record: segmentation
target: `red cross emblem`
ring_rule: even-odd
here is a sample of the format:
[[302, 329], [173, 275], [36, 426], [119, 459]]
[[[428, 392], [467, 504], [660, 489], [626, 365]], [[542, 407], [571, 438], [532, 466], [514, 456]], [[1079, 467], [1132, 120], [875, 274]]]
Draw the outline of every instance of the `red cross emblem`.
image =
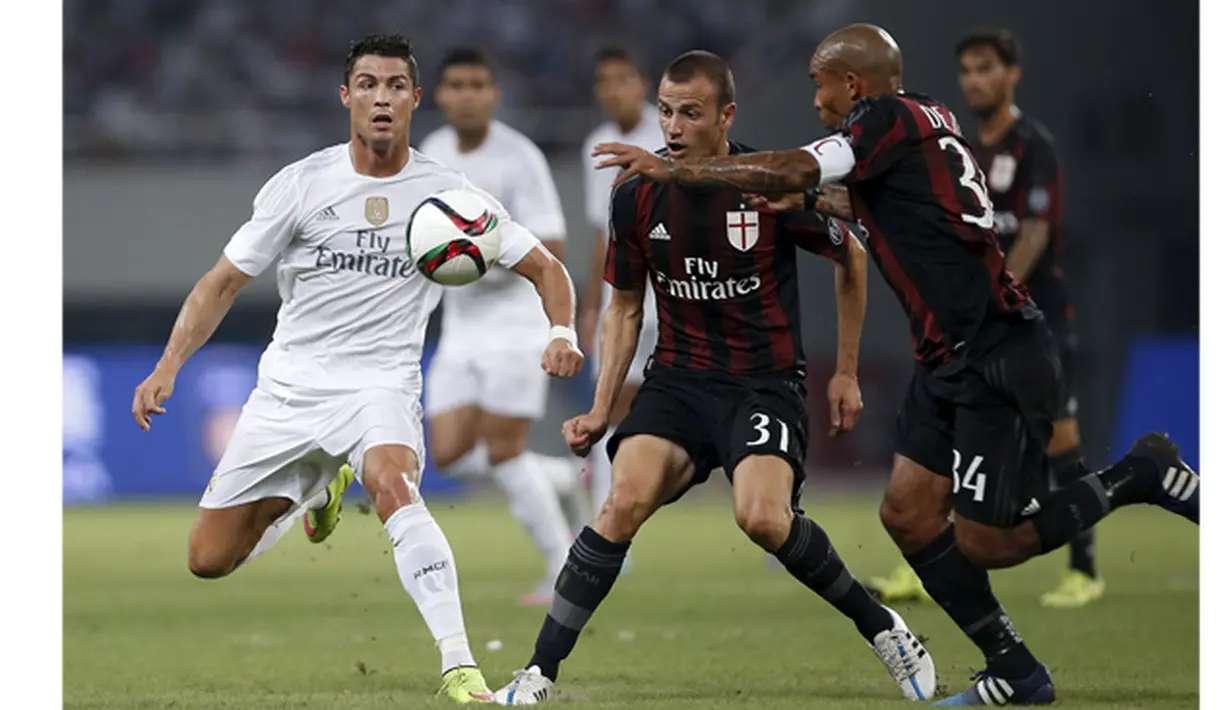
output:
[[727, 211], [726, 218], [728, 240], [732, 246], [741, 251], [748, 251], [757, 243], [759, 235], [759, 213], [755, 211]]

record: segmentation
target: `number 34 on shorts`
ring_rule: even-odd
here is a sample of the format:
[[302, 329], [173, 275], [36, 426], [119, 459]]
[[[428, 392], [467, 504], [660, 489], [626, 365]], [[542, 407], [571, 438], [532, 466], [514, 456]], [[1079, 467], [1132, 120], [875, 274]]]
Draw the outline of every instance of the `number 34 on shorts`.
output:
[[954, 448], [953, 477], [953, 491], [954, 495], [960, 495], [963, 489], [971, 491], [973, 501], [979, 503], [984, 501], [986, 489], [986, 473], [979, 469], [984, 462], [984, 456], [976, 455], [971, 458], [963, 469], [962, 454]]

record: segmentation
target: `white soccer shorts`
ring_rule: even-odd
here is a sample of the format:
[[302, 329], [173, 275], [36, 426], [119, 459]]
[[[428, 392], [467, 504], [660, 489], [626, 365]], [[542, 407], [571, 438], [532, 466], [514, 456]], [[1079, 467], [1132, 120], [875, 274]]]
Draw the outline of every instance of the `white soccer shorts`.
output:
[[[428, 368], [425, 399], [428, 416], [432, 417], [472, 404], [491, 415], [538, 420], [545, 413], [550, 377], [541, 369], [546, 337], [532, 338], [501, 337], [498, 333], [484, 342], [474, 336], [444, 335]], [[493, 348], [493, 339], [498, 346]]]
[[324, 489], [336, 475], [341, 464], [348, 463], [362, 480], [364, 454], [378, 445], [404, 445], [415, 451], [421, 475], [425, 459], [421, 406], [416, 392], [392, 388], [371, 388], [348, 392], [324, 392], [261, 382], [251, 394], [242, 411], [228, 445], [199, 504], [203, 508], [228, 508], [268, 498], [285, 497], [300, 505]]

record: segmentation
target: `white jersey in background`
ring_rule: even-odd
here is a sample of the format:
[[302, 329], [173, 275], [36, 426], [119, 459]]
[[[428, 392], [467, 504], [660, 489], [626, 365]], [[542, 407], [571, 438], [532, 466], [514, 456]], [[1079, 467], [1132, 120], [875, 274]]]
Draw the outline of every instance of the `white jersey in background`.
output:
[[[614, 166], [596, 171], [595, 166], [605, 158], [591, 156], [593, 146], [606, 142], [619, 142], [637, 146], [649, 151], [656, 151], [664, 146], [657, 107], [647, 103], [643, 108], [640, 122], [629, 133], [624, 133], [616, 122], [609, 120], [601, 124], [587, 136], [582, 147], [582, 166], [585, 177], [585, 198], [587, 219], [593, 230], [607, 232], [609, 221], [609, 207], [612, 185], [620, 170]], [[652, 289], [647, 288], [642, 331], [637, 350], [629, 370], [627, 381], [633, 383], [642, 381], [644, 368], [654, 349], [657, 337], [657, 314]], [[601, 308], [605, 311], [611, 300], [612, 288], [604, 282]], [[597, 376], [599, 358], [593, 357], [592, 366]]]
[[[514, 219], [542, 241], [563, 240], [567, 233], [560, 199], [544, 154], [528, 137], [499, 121], [492, 121], [487, 138], [475, 150], [464, 152], [460, 151], [456, 131], [448, 125], [433, 131], [421, 143], [420, 152], [464, 174], [476, 185], [500, 201]], [[550, 326], [534, 286], [520, 276], [502, 269], [495, 269], [476, 282], [462, 287], [452, 287], [445, 290], [441, 338], [472, 337], [479, 342], [489, 342], [492, 337], [529, 339], [540, 352], [546, 345]]]
[[[472, 406], [489, 415], [535, 421], [545, 414], [550, 382], [540, 365], [549, 334], [549, 324], [534, 286], [514, 274], [496, 268], [472, 285], [445, 289], [441, 339], [428, 374], [426, 406], [431, 419]], [[526, 604], [550, 603], [553, 584], [567, 558], [572, 534], [588, 521], [589, 513], [574, 461], [527, 451], [493, 464], [487, 441], [479, 440], [466, 454], [442, 467], [450, 477], [490, 477], [509, 499], [510, 510], [543, 556], [547, 574], [536, 589], [521, 599]], [[542, 241], [564, 240], [566, 227], [560, 200], [544, 153], [527, 137], [500, 121], [492, 121], [483, 142], [472, 150], [462, 152], [456, 130], [446, 125], [425, 137], [420, 150], [463, 173], [506, 205], [511, 215]]]
[[[420, 389], [420, 359], [429, 315], [440, 288], [419, 274], [407, 258], [406, 235], [409, 215], [429, 195], [447, 189], [476, 189], [461, 173], [412, 150], [407, 166], [396, 176], [378, 179], [354, 172], [347, 143], [324, 149], [286, 167], [269, 180], [255, 198], [253, 217], [236, 232], [223, 252], [238, 269], [254, 277], [276, 261], [278, 289], [282, 301], [273, 338], [260, 360], [260, 378], [278, 383], [327, 391], [379, 386]], [[492, 204], [503, 224], [499, 263], [509, 268], [539, 244], [529, 232], [517, 225], [498, 202]]]

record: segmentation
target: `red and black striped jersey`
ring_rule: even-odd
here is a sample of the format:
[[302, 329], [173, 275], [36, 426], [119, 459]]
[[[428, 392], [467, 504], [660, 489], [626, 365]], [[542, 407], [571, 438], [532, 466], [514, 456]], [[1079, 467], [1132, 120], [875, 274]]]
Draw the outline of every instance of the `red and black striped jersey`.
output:
[[[778, 212], [748, 208], [739, 190], [690, 188], [671, 183], [655, 183], [636, 178], [616, 187], [612, 195], [605, 280], [618, 290], [637, 290], [648, 280], [656, 296], [659, 332], [652, 366], [717, 372], [740, 376], [779, 374], [803, 378], [806, 365], [801, 336], [796, 259], [796, 247], [844, 261], [850, 233], [842, 222], [810, 211]], [[747, 147], [731, 142], [731, 154], [751, 152]]]
[[1062, 248], [1063, 172], [1056, 153], [1052, 137], [1040, 123], [1022, 114], [1011, 128], [995, 143], [986, 145], [976, 141], [971, 148], [986, 177], [995, 212], [995, 220], [1002, 250], [1008, 254], [1026, 219], [1042, 219], [1048, 226], [1048, 245], [1025, 282], [1033, 299], [1053, 326], [1068, 324], [1072, 319], [1061, 264]]
[[1013, 323], [1042, 317], [1023, 286], [1006, 270], [994, 224], [994, 209], [983, 175], [949, 108], [923, 95], [901, 93], [864, 98], [856, 104], [840, 129], [855, 155], [855, 165], [845, 179], [850, 193], [853, 211], [868, 243], [870, 253], [907, 312], [917, 360], [928, 369], [978, 356], [999, 341]]

